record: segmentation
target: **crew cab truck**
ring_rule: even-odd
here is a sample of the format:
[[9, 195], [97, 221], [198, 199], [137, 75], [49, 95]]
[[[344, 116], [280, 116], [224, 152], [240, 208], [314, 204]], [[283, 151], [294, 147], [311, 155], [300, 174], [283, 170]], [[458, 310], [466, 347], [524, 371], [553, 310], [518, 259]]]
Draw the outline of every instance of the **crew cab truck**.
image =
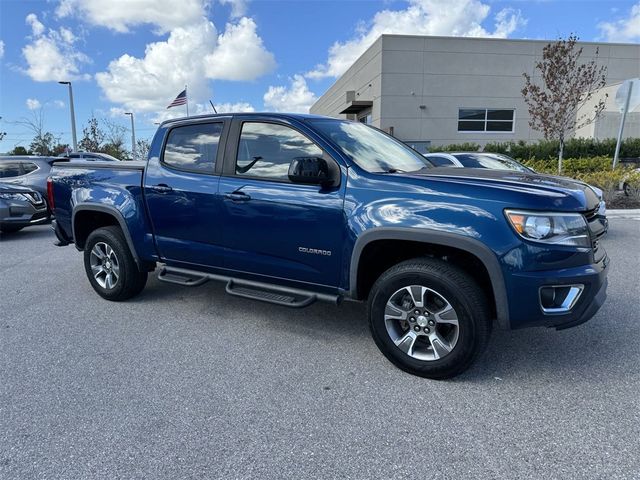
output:
[[84, 265], [90, 284], [106, 300], [123, 301], [143, 291], [148, 274], [158, 268], [160, 281], [194, 287], [210, 280], [224, 281], [229, 294], [291, 307], [304, 307], [318, 300], [340, 303], [344, 299], [366, 302], [371, 335], [382, 352], [392, 363], [412, 374], [438, 379], [455, 376], [469, 367], [486, 346], [493, 326], [510, 329], [539, 326], [568, 328], [590, 320], [606, 299], [608, 256], [599, 241], [604, 229], [598, 218], [598, 197], [586, 184], [527, 172], [435, 168], [410, 148], [385, 133], [361, 123], [308, 115], [252, 113], [190, 117], [163, 122], [155, 134], [147, 162], [69, 162], [53, 166], [47, 192], [55, 212], [54, 229], [60, 246], [72, 243], [84, 254]]

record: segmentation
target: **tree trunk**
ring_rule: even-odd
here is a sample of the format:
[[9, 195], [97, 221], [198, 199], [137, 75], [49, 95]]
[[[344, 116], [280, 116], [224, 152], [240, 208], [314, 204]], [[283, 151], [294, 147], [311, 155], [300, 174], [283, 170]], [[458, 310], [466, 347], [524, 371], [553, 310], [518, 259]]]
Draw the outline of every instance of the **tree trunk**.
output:
[[562, 136], [560, 139], [559, 147], [558, 168], [558, 175], [561, 175], [562, 173], [563, 149], [564, 151], [564, 139]]

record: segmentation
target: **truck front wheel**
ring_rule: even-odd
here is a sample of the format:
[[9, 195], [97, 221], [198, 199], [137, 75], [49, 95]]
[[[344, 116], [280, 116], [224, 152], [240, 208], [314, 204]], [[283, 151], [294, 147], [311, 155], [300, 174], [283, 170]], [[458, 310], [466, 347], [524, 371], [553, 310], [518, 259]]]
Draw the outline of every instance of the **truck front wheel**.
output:
[[370, 292], [368, 304], [368, 314], [371, 332], [376, 343], [384, 355], [399, 368], [412, 374], [433, 379], [444, 379], [458, 375], [467, 369], [486, 347], [492, 326], [487, 300], [483, 292], [471, 276], [462, 270], [442, 260], [426, 258], [420, 258], [403, 262], [391, 268], [381, 275]]
[[128, 299], [140, 293], [146, 284], [148, 272], [139, 270], [120, 228], [113, 226], [108, 226], [97, 229], [90, 234], [85, 244], [84, 253], [84, 265], [87, 276], [93, 288], [99, 295], [108, 300], [119, 301]]

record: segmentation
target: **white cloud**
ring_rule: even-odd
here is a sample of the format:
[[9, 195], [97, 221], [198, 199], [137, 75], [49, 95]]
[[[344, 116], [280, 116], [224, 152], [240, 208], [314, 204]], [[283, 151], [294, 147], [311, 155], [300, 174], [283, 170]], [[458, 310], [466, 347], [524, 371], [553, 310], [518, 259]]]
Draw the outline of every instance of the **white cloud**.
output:
[[219, 0], [220, 3], [224, 5], [231, 5], [231, 17], [236, 18], [240, 17], [246, 14], [247, 8], [247, 0]]
[[254, 79], [273, 70], [276, 66], [273, 54], [265, 49], [262, 40], [256, 33], [257, 27], [253, 19], [242, 17], [237, 24], [227, 24], [225, 32], [218, 37], [218, 45], [212, 52], [204, 58], [206, 77], [213, 79], [236, 80], [247, 80]]
[[0, 59], [2, 59], [4, 55], [4, 45], [5, 47], [4, 41], [0, 40]]
[[56, 15], [61, 18], [75, 16], [93, 25], [105, 27], [120, 32], [128, 32], [131, 27], [144, 24], [150, 24], [155, 26], [158, 33], [166, 33], [178, 27], [185, 27], [198, 22], [205, 14], [206, 0], [181, 0], [179, 4], [172, 0], [62, 0], [56, 10]]
[[264, 103], [266, 108], [277, 112], [289, 112], [308, 113], [310, 107], [317, 99], [316, 95], [309, 90], [305, 78], [301, 75], [294, 75], [293, 79], [290, 79], [290, 83], [289, 87], [283, 86], [270, 86], [263, 97]]
[[218, 35], [214, 24], [204, 19], [192, 26], [173, 29], [166, 41], [160, 41], [146, 45], [144, 57], [139, 58], [126, 54], [110, 62], [106, 71], [96, 74], [96, 80], [109, 100], [137, 111], [158, 112], [164, 109], [187, 84], [190, 103], [208, 98], [208, 79], [235, 80], [252, 80], [274, 68], [275, 64], [272, 54], [264, 48], [261, 38], [257, 35], [255, 21], [243, 17], [237, 24], [228, 24], [225, 33]]
[[36, 14], [30, 12], [25, 19], [26, 23], [31, 27], [33, 36], [39, 36], [44, 33], [45, 29], [44, 25], [39, 21]]
[[36, 81], [62, 81], [86, 79], [90, 76], [80, 74], [80, 64], [91, 62], [88, 57], [74, 48], [73, 44], [77, 39], [69, 29], [62, 28], [58, 31], [51, 29], [46, 34], [44, 25], [40, 22], [35, 14], [28, 14], [25, 21], [32, 29], [31, 43], [27, 44], [22, 50], [23, 55], [27, 63], [28, 67], [24, 72]]
[[490, 7], [479, 0], [409, 0], [409, 6], [403, 10], [383, 10], [376, 13], [369, 26], [360, 25], [354, 38], [345, 42], [336, 42], [330, 48], [327, 62], [318, 66], [306, 75], [311, 78], [336, 77], [344, 73], [363, 52], [382, 34], [429, 35], [483, 37], [495, 37], [504, 38], [526, 23], [519, 11], [508, 8], [498, 12], [495, 17], [495, 29], [489, 32], [481, 25], [489, 17]]
[[601, 35], [606, 41], [613, 42], [629, 42], [640, 41], [640, 1], [638, 3], [632, 6], [628, 17], [626, 18], [610, 22], [603, 22], [598, 25]]
[[52, 103], [52, 105], [56, 108], [64, 108], [65, 106], [65, 102], [61, 100], [54, 100]]
[[41, 108], [41, 104], [39, 100], [31, 98], [27, 98], [25, 103], [26, 103], [27, 108], [30, 110], [36, 110]]
[[108, 113], [111, 118], [118, 118], [124, 116], [126, 109], [119, 107], [111, 107]]

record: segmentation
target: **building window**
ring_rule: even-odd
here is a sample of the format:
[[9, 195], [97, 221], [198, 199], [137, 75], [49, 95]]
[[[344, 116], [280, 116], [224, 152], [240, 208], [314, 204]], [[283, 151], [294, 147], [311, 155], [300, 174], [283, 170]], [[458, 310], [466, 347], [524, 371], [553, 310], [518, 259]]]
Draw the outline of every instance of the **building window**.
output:
[[369, 124], [368, 125], [372, 123], [372, 113], [371, 109], [369, 109], [359, 114], [358, 115], [358, 121], [365, 124]]
[[514, 109], [459, 109], [458, 122], [458, 132], [514, 132]]

